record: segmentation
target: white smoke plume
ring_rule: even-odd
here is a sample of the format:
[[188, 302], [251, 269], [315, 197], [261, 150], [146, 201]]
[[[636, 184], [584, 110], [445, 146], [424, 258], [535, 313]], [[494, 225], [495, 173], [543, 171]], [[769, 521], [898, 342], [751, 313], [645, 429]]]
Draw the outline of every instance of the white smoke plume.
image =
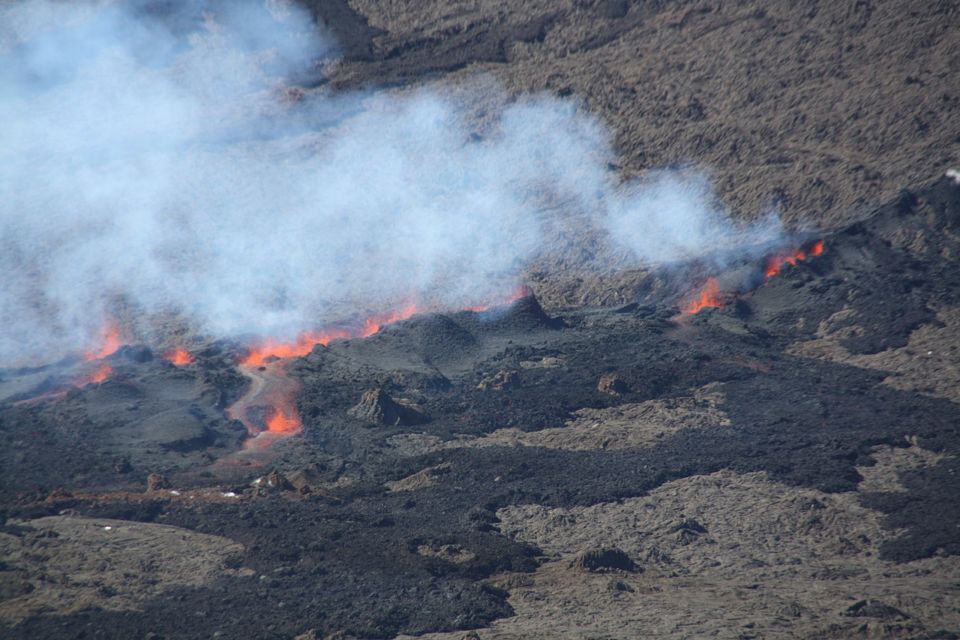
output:
[[27, 0], [0, 5], [0, 366], [54, 358], [89, 347], [110, 315], [110, 303], [120, 297], [148, 312], [179, 312], [201, 330], [217, 337], [248, 335], [289, 337], [350, 311], [374, 310], [421, 298], [452, 308], [495, 298], [543, 248], [542, 203], [546, 195], [565, 198], [644, 262], [662, 262], [710, 253], [738, 240], [768, 241], [780, 231], [775, 219], [745, 231], [730, 222], [703, 179], [668, 172], [642, 184], [623, 184], [606, 168], [614, 156], [605, 129], [575, 104], [546, 97], [525, 98], [507, 106], [488, 135], [474, 138], [463, 107], [424, 91], [415, 94], [318, 92], [301, 100], [289, 83], [316, 73], [318, 61], [335, 57], [335, 45], [296, 4], [247, 0], [206, 5], [202, 0], [161, 3]]

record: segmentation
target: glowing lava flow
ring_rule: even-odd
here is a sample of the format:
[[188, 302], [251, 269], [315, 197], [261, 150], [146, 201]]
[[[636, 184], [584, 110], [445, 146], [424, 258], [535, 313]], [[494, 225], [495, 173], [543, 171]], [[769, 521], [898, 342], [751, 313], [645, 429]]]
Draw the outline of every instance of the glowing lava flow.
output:
[[254, 438], [247, 441], [246, 448], [251, 449], [263, 449], [279, 436], [297, 434], [302, 428], [302, 422], [295, 404], [295, 397], [298, 390], [297, 384], [286, 376], [283, 359], [306, 356], [317, 344], [327, 346], [333, 339], [364, 338], [376, 334], [386, 325], [409, 318], [419, 312], [416, 304], [410, 304], [398, 311], [370, 316], [355, 330], [340, 328], [302, 334], [295, 342], [287, 343], [269, 340], [251, 349], [239, 365], [240, 372], [252, 380], [251, 389], [227, 410], [228, 416], [241, 421]]
[[710, 277], [697, 295], [682, 308], [682, 312], [686, 314], [695, 314], [705, 308], [720, 308], [723, 304], [722, 295], [717, 278]]
[[295, 414], [295, 409], [292, 416], [282, 409], [279, 409], [274, 411], [272, 416], [267, 421], [267, 431], [274, 433], [294, 433], [298, 431], [302, 428], [302, 424], [298, 416]]
[[102, 332], [102, 337], [101, 346], [95, 350], [84, 352], [84, 361], [88, 361], [100, 360], [116, 352], [122, 345], [121, 334], [119, 329], [116, 324], [111, 322], [106, 325]]
[[787, 254], [778, 254], [768, 258], [765, 269], [765, 277], [768, 279], [779, 274], [785, 264], [789, 264], [795, 266], [798, 262], [803, 261], [810, 257], [822, 255], [824, 248], [824, 244], [823, 240], [819, 240], [808, 249], [801, 248]]
[[[307, 356], [316, 345], [328, 346], [331, 341], [339, 339], [364, 338], [374, 335], [387, 325], [408, 319], [417, 314], [437, 310], [433, 308], [420, 308], [416, 303], [410, 303], [397, 311], [373, 315], [365, 319], [358, 329], [338, 328], [327, 329], [302, 334], [294, 342], [282, 342], [271, 339], [251, 348], [240, 364], [252, 366], [262, 366], [275, 359]], [[495, 306], [503, 306], [512, 303], [521, 298], [531, 295], [530, 288], [521, 285], [507, 297], [492, 305], [478, 305], [465, 308], [464, 310], [476, 312], [486, 311]]]
[[194, 363], [194, 357], [185, 349], [181, 348], [177, 348], [165, 353], [163, 358], [167, 361], [177, 366], [186, 366]]
[[242, 363], [238, 366], [241, 373], [251, 380], [251, 386], [245, 394], [227, 409], [227, 415], [232, 419], [239, 420], [253, 437], [246, 441], [245, 449], [261, 449], [280, 436], [285, 436], [297, 433], [303, 428], [295, 403], [295, 398], [299, 388], [298, 384], [286, 376], [284, 368], [286, 363], [280, 360], [275, 360], [261, 365]]
[[113, 371], [112, 367], [108, 364], [102, 363], [93, 374], [89, 376], [88, 383], [100, 384], [109, 378]]
[[[296, 382], [287, 377], [284, 359], [306, 356], [318, 345], [326, 346], [335, 339], [365, 338], [376, 334], [385, 326], [433, 309], [422, 309], [412, 302], [397, 311], [369, 316], [356, 329], [337, 328], [305, 333], [292, 342], [283, 342], [271, 339], [251, 348], [238, 365], [240, 372], [252, 381], [248, 392], [226, 410], [229, 418], [241, 421], [252, 436], [245, 444], [245, 449], [262, 450], [279, 438], [298, 433], [303, 428], [295, 400], [299, 388]], [[531, 294], [527, 287], [520, 287], [498, 304], [469, 307], [468, 311], [483, 312], [494, 306], [506, 305]]]
[[115, 322], [108, 322], [102, 331], [101, 345], [97, 349], [84, 352], [83, 359], [87, 362], [100, 362], [93, 372], [83, 376], [73, 382], [73, 386], [80, 388], [89, 384], [100, 384], [107, 380], [113, 373], [113, 367], [101, 360], [115, 353], [123, 344], [121, 332]]
[[[794, 250], [786, 253], [780, 253], [767, 257], [763, 267], [764, 283], [780, 273], [784, 266], [788, 264], [795, 266], [799, 263], [810, 258], [822, 255], [824, 251], [824, 240], [818, 240], [812, 244]], [[695, 314], [706, 308], [721, 308], [735, 294], [722, 291], [718, 279], [710, 276], [700, 291], [683, 305], [681, 309], [682, 313], [686, 315]]]

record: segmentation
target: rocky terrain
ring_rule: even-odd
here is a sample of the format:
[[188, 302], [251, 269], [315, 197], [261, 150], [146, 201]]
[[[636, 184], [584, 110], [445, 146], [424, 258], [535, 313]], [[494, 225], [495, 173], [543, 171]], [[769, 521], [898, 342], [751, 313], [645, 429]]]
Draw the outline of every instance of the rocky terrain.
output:
[[[951, 3], [754, 3], [584, 1], [374, 3], [308, 2], [341, 45], [342, 57], [309, 92], [432, 85], [453, 95], [492, 83], [491, 101], [538, 90], [579, 99], [614, 130], [625, 176], [680, 162], [710, 169], [730, 209], [750, 218], [774, 203], [809, 231], [789, 262], [745, 257], [716, 273], [701, 262], [627, 273], [582, 253], [593, 246], [588, 232], [531, 270], [527, 295], [490, 309], [424, 313], [242, 372], [243, 344], [207, 338], [179, 364], [147, 345], [125, 346], [95, 361], [69, 360], [0, 374], [0, 636], [12, 638], [700, 638], [958, 638], [960, 623], [960, 177], [943, 174], [959, 163], [960, 13]], [[273, 439], [249, 438], [249, 424], [266, 428], [277, 416], [249, 399], [273, 389], [290, 392], [303, 429], [270, 429]], [[722, 287], [704, 308], [690, 312], [690, 301], [711, 277]]]

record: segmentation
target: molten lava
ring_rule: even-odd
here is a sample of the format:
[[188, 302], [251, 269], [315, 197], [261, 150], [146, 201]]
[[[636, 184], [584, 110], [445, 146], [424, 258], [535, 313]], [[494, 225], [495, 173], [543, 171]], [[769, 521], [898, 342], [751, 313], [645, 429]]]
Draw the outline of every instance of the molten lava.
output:
[[767, 279], [778, 275], [785, 264], [789, 264], [794, 266], [799, 262], [803, 261], [811, 257], [822, 255], [824, 248], [824, 244], [823, 240], [819, 240], [807, 249], [801, 248], [789, 253], [783, 254], [778, 254], [767, 258], [765, 269], [765, 275]]
[[[808, 258], [822, 255], [824, 251], [824, 240], [818, 240], [812, 244], [784, 253], [775, 254], [767, 257], [765, 261], [763, 270], [764, 276], [763, 283], [779, 274], [784, 266], [788, 264], [794, 266]], [[705, 308], [719, 308], [724, 306], [725, 302], [735, 295], [721, 291], [719, 281], [711, 276], [696, 295], [682, 307], [682, 314], [695, 314]]]
[[[239, 364], [240, 371], [252, 381], [248, 392], [228, 408], [227, 413], [230, 417], [241, 421], [253, 437], [244, 444], [246, 450], [263, 450], [279, 438], [301, 432], [303, 425], [296, 407], [295, 398], [299, 389], [297, 383], [287, 377], [284, 359], [308, 355], [317, 344], [326, 346], [335, 339], [367, 338], [377, 333], [384, 327], [433, 308], [424, 309], [413, 302], [396, 311], [373, 315], [367, 318], [355, 328], [334, 328], [305, 333], [292, 342], [285, 342], [269, 339], [251, 348]], [[496, 306], [506, 305], [532, 293], [524, 286], [516, 289], [505, 299], [495, 304], [470, 307], [466, 310], [481, 312]]]
[[274, 433], [280, 433], [289, 434], [299, 432], [302, 427], [302, 423], [295, 409], [289, 407], [287, 410], [279, 409], [275, 410], [272, 415], [267, 421], [267, 431]]
[[115, 323], [111, 322], [106, 325], [102, 331], [101, 346], [97, 349], [89, 351], [84, 353], [84, 360], [89, 361], [100, 360], [116, 352], [122, 345], [121, 332]]
[[246, 441], [244, 448], [248, 450], [264, 450], [279, 437], [285, 437], [299, 432], [302, 428], [302, 423], [294, 401], [300, 388], [297, 382], [287, 377], [285, 369], [286, 362], [279, 360], [272, 360], [261, 365], [240, 363], [239, 369], [251, 382], [249, 390], [226, 410], [229, 418], [241, 421], [250, 435], [255, 436]]
[[184, 366], [192, 364], [196, 361], [187, 350], [182, 348], [177, 348], [163, 354], [164, 359], [177, 366]]
[[239, 364], [251, 366], [263, 366], [273, 359], [280, 359], [305, 356], [310, 353], [317, 344], [327, 345], [334, 339], [344, 339], [352, 337], [351, 332], [340, 329], [306, 333], [299, 336], [295, 342], [282, 342], [270, 339], [255, 347], [251, 348], [247, 355]]
[[[317, 344], [327, 346], [331, 341], [339, 339], [364, 338], [377, 334], [384, 326], [410, 318], [419, 313], [436, 310], [432, 308], [422, 308], [414, 303], [410, 303], [399, 310], [370, 316], [361, 323], [360, 327], [355, 329], [343, 328], [334, 328], [304, 333], [293, 342], [283, 342], [271, 339], [251, 348], [239, 364], [253, 367], [265, 365], [273, 360], [304, 356], [310, 353]], [[530, 288], [521, 285], [506, 298], [494, 304], [471, 306], [464, 310], [479, 312], [488, 310], [492, 307], [510, 304], [521, 298], [531, 295]]]
[[87, 384], [99, 384], [105, 381], [109, 378], [113, 371], [112, 367], [105, 363], [101, 363], [99, 367], [90, 375], [81, 382], [78, 386], [83, 386]]
[[407, 319], [418, 313], [418, 309], [416, 304], [411, 304], [398, 311], [375, 315], [368, 318], [364, 321], [362, 328], [356, 337], [366, 338], [379, 332], [383, 326]]
[[[83, 354], [84, 362], [98, 362], [115, 353], [123, 344], [122, 335], [120, 329], [115, 322], [111, 321], [102, 328], [100, 346]], [[100, 384], [109, 378], [113, 373], [112, 366], [100, 361], [98, 368], [92, 373], [75, 380], [72, 384], [76, 387], [82, 387], [88, 384]]]
[[686, 314], [695, 314], [705, 308], [719, 308], [723, 306], [722, 294], [717, 278], [710, 277], [707, 281], [699, 293], [682, 308], [682, 312]]

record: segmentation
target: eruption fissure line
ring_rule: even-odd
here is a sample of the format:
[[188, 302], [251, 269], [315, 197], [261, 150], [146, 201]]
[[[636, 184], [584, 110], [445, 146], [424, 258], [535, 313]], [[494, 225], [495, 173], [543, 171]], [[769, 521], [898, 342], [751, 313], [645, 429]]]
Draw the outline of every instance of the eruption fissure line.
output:
[[[238, 364], [239, 371], [251, 380], [251, 386], [245, 394], [226, 410], [231, 419], [240, 420], [253, 437], [244, 446], [248, 449], [263, 449], [279, 438], [299, 433], [303, 426], [295, 401], [300, 386], [286, 375], [286, 359], [308, 355], [317, 344], [327, 346], [335, 339], [366, 338], [375, 335], [384, 327], [435, 308], [422, 309], [412, 302], [396, 311], [372, 315], [363, 321], [359, 328], [353, 330], [342, 328], [322, 330], [301, 335], [296, 341], [286, 343], [270, 339], [251, 349]], [[521, 286], [497, 303], [468, 307], [466, 311], [483, 312], [495, 307], [504, 306], [531, 294], [529, 287]]]
[[[710, 277], [696, 294], [691, 297], [681, 308], [683, 315], [693, 315], [706, 308], [722, 308], [732, 298], [736, 297], [736, 293], [722, 291], [719, 281], [716, 277]], [[823, 254], [825, 245], [822, 239], [813, 243], [788, 252], [774, 254], [766, 258], [763, 270], [764, 275], [762, 285], [779, 274], [785, 265], [795, 266], [800, 262]]]
[[[449, 310], [463, 305], [465, 291], [482, 301], [494, 296], [503, 277], [517, 277], [567, 242], [564, 225], [541, 212], [555, 208], [578, 229], [591, 229], [609, 248], [596, 252], [576, 238], [585, 260], [611, 261], [608, 267], [628, 269], [726, 253], [738, 246], [784, 246], [783, 226], [773, 212], [746, 225], [737, 223], [717, 197], [706, 175], [693, 167], [647, 171], [641, 176], [622, 175], [609, 128], [578, 101], [540, 95], [515, 95], [484, 80], [453, 93], [428, 85], [399, 93], [387, 90], [301, 91], [300, 79], [320, 82], [343, 54], [303, 2], [167, 0], [158, 11], [153, 2], [20, 0], [0, 3], [0, 112], [11, 125], [0, 148], [0, 182], [6, 187], [1, 205], [0, 300], [7, 321], [0, 331], [0, 361], [31, 362], [84, 351], [95, 321], [91, 309], [111, 309], [117, 299], [147, 315], [179, 310], [199, 333], [223, 340], [245, 335], [270, 336], [314, 326], [315, 312], [349, 300], [381, 305], [400, 299], [430, 300]], [[278, 342], [264, 354], [292, 358], [334, 338], [371, 336], [390, 317], [326, 335], [309, 335], [285, 352]], [[115, 334], [86, 359], [99, 360], [120, 345]], [[126, 316], [124, 326], [133, 332], [136, 319]]]
[[[270, 339], [250, 349], [247, 355], [241, 360], [240, 365], [262, 366], [272, 360], [304, 356], [310, 353], [316, 345], [328, 346], [333, 340], [344, 339], [366, 338], [376, 334], [385, 326], [410, 318], [417, 314], [438, 311], [437, 307], [421, 307], [415, 303], [410, 303], [395, 311], [372, 315], [365, 319], [357, 329], [335, 328], [304, 333], [292, 342], [282, 342]], [[494, 307], [507, 305], [532, 293], [527, 286], [519, 286], [510, 295], [495, 303], [468, 307], [462, 310], [476, 312], [484, 312]]]
[[824, 240], [818, 240], [807, 249], [801, 248], [786, 254], [779, 254], [769, 257], [767, 260], [765, 271], [765, 279], [767, 280], [779, 274], [785, 264], [795, 266], [800, 262], [809, 258], [822, 255], [824, 248]]

